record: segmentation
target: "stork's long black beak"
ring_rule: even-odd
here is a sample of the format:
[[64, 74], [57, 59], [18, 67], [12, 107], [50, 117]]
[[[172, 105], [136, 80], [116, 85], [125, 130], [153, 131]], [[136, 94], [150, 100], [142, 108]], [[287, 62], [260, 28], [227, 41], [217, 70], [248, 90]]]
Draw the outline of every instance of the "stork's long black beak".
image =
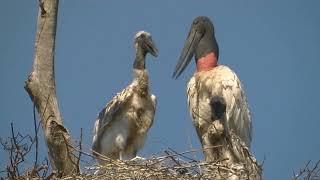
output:
[[190, 62], [201, 39], [203, 34], [195, 28], [191, 28], [191, 29], [187, 38], [185, 42], [184, 47], [181, 54], [178, 62], [176, 66], [172, 77], [175, 79], [177, 79], [185, 69]]
[[158, 55], [158, 49], [157, 49], [155, 44], [151, 37], [150, 38], [146, 38], [143, 43], [143, 47], [144, 49], [155, 57], [159, 56]]

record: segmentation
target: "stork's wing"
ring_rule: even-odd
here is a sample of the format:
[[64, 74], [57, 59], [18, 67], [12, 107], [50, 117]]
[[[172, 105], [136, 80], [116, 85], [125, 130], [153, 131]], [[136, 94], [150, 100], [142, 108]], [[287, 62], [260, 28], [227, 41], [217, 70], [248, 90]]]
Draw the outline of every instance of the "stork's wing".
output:
[[197, 132], [199, 138], [202, 144], [202, 136], [203, 132], [200, 131], [200, 121], [199, 112], [199, 108], [195, 108], [199, 106], [199, 100], [197, 88], [196, 79], [194, 75], [189, 81], [187, 87], [187, 91], [188, 105], [189, 109], [193, 124], [194, 125]]
[[152, 93], [151, 98], [153, 112], [151, 116], [150, 117], [150, 121], [144, 130], [145, 131], [146, 131], [151, 127], [153, 123], [154, 117], [156, 111], [157, 103], [157, 99], [155, 95], [153, 94]]
[[229, 68], [225, 67], [229, 73], [233, 75], [227, 76], [221, 80], [222, 90], [222, 95], [227, 103], [226, 113], [228, 124], [230, 129], [233, 129], [236, 134], [244, 141], [248, 148], [250, 148], [251, 141], [252, 137], [252, 126], [249, 108], [244, 90], [240, 81], [236, 74], [232, 71]]
[[112, 122], [114, 117], [117, 113], [117, 112], [123, 108], [123, 107], [128, 101], [132, 95], [132, 86], [130, 85], [115, 96], [102, 110], [99, 114], [96, 120], [93, 132], [94, 133], [93, 140], [93, 150], [99, 151], [99, 143], [98, 143], [100, 138], [103, 134], [107, 127], [111, 125]]
[[230, 129], [234, 131], [246, 144], [250, 148], [251, 136], [251, 131], [252, 131], [250, 114], [245, 94], [240, 81], [236, 75], [232, 70], [225, 66], [220, 65], [212, 70], [203, 73], [199, 73], [193, 76], [189, 81], [187, 89], [189, 108], [193, 120], [193, 124], [195, 125], [200, 139], [205, 129], [208, 124], [211, 117], [211, 108], [209, 104], [210, 100], [213, 96], [219, 96], [224, 98], [227, 106], [226, 111], [227, 121]]

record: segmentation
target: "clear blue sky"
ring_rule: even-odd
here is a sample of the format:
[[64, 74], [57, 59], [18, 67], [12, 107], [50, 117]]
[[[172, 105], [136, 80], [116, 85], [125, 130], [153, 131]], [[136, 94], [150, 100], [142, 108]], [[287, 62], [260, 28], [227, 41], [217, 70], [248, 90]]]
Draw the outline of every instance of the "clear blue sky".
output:
[[[139, 30], [150, 31], [159, 49], [159, 56], [155, 62], [153, 57], [148, 57], [147, 64], [151, 79], [151, 90], [158, 98], [158, 107], [154, 123], [144, 149], [139, 155], [148, 156], [170, 147], [180, 151], [189, 150], [191, 145], [196, 148], [200, 146], [189, 116], [186, 98], [186, 84], [194, 70], [194, 63], [177, 81], [170, 78], [193, 19], [201, 14], [211, 18], [216, 28], [216, 35], [220, 48], [220, 63], [230, 66], [239, 76], [245, 88], [251, 109], [254, 129], [253, 134], [252, 151], [260, 162], [265, 158], [264, 171], [264, 179], [287, 179], [292, 175], [292, 171], [301, 167], [310, 159], [315, 161], [320, 159], [320, 145], [319, 134], [320, 120], [318, 115], [320, 104], [319, 58], [320, 46], [320, 1], [313, 0], [307, 1], [298, 0], [278, 1], [175, 1], [168, 0], [158, 1], [108, 1], [60, 0], [56, 42], [55, 63], [57, 92], [64, 122], [73, 137], [79, 137], [80, 127], [84, 129], [84, 144], [91, 147], [92, 127], [96, 116], [108, 101], [131, 81], [131, 70], [134, 57], [133, 36]], [[33, 132], [33, 117], [31, 100], [23, 88], [24, 81], [31, 70], [34, 50], [37, 12], [37, 0], [26, 1], [16, 0], [2, 0], [0, 4], [0, 20], [1, 24], [0, 35], [0, 116], [1, 128], [0, 137], [10, 136], [10, 122], [14, 123], [17, 130], [23, 133]], [[1, 167], [4, 167], [6, 161], [4, 153], [0, 151]], [[46, 154], [42, 143], [43, 156]]]

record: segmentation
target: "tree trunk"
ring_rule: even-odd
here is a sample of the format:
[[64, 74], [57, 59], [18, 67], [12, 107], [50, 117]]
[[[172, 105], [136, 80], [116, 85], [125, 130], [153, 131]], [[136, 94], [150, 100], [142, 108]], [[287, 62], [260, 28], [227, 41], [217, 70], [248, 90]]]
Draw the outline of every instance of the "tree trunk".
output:
[[29, 75], [25, 83], [25, 88], [34, 104], [36, 107], [41, 120], [41, 125], [44, 132], [46, 142], [48, 149], [48, 154], [53, 170], [57, 172], [61, 175], [67, 175], [79, 171], [77, 160], [74, 150], [71, 145], [71, 140], [68, 131], [63, 125], [58, 105], [55, 87], [54, 64], [54, 54], [58, 7], [59, 0], [39, 0], [39, 10], [37, 24], [37, 31], [35, 45], [35, 51], [32, 71]]

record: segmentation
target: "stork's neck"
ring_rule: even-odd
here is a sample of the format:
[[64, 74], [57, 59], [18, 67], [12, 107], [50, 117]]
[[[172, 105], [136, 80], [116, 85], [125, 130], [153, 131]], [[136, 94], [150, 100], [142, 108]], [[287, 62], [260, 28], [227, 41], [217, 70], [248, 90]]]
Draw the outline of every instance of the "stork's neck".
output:
[[217, 62], [218, 60], [215, 54], [216, 53], [211, 52], [198, 59], [196, 61], [197, 72], [206, 71], [210, 70], [215, 67], [217, 66]]
[[146, 52], [139, 44], [136, 49], [136, 55], [135, 60], [133, 66], [134, 69], [144, 70], [145, 68], [145, 62]]
[[143, 70], [138, 69], [134, 69], [133, 72], [134, 77], [133, 84], [137, 93], [138, 93], [142, 96], [147, 95], [149, 91], [148, 92], [149, 81], [148, 74], [147, 70], [143, 69]]

